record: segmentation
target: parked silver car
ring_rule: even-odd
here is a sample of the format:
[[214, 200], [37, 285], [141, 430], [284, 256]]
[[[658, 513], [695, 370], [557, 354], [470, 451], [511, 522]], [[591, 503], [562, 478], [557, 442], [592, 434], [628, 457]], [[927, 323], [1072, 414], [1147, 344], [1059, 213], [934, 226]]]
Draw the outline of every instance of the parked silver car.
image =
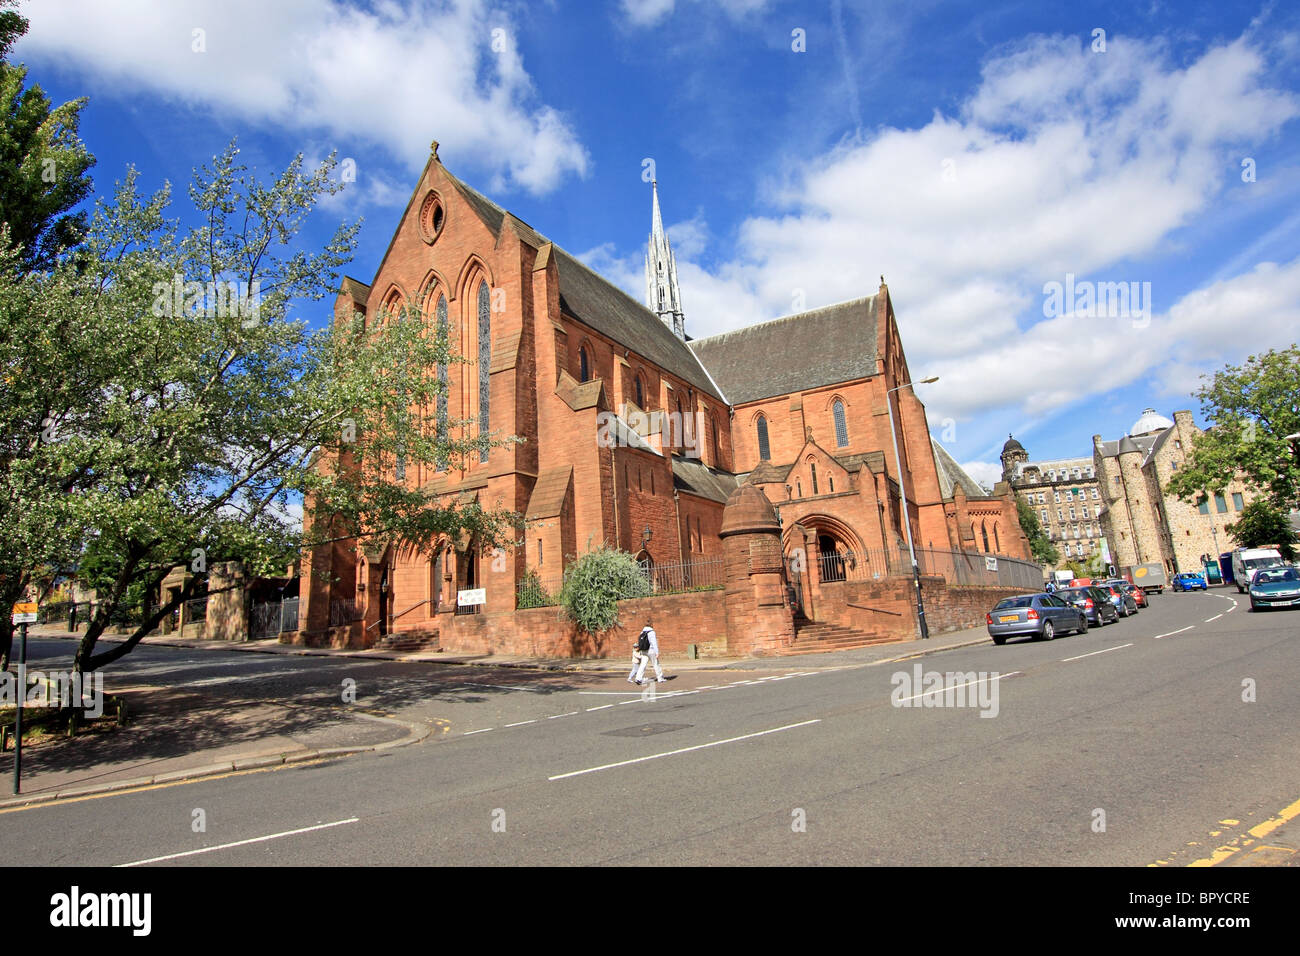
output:
[[1009, 637], [1029, 635], [1036, 639], [1051, 640], [1058, 634], [1087, 632], [1088, 622], [1082, 610], [1049, 593], [1041, 593], [1009, 597], [998, 603], [986, 616], [987, 630], [995, 644], [1003, 645]]

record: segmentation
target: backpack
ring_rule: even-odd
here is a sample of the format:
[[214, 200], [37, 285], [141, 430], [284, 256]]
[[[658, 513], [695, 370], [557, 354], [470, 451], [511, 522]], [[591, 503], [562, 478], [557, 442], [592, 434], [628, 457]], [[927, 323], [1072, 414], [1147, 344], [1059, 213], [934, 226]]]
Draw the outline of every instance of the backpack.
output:
[[637, 652], [645, 653], [650, 650], [649, 629], [647, 628], [641, 632], [636, 645]]

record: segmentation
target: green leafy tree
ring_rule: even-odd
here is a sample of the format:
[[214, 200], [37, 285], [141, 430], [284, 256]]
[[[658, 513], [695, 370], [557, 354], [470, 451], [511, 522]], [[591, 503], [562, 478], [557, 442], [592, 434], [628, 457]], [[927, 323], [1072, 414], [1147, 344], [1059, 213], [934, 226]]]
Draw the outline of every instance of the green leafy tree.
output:
[[1300, 467], [1295, 446], [1286, 438], [1300, 431], [1300, 347], [1295, 346], [1249, 357], [1243, 366], [1227, 365], [1196, 391], [1204, 416], [1214, 424], [1197, 439], [1184, 466], [1169, 480], [1168, 489], [1189, 502], [1205, 492], [1222, 491], [1237, 476], [1263, 491], [1275, 507], [1285, 509], [1295, 505], [1300, 496]]
[[1021, 528], [1029, 542], [1033, 559], [1040, 564], [1046, 566], [1055, 566], [1060, 559], [1059, 551], [1046, 535], [1034, 510], [1024, 498], [1017, 495], [1016, 499], [1018, 516]]
[[37, 84], [25, 89], [26, 68], [0, 62], [0, 223], [7, 223], [11, 242], [22, 247], [21, 269], [27, 271], [50, 269], [60, 252], [77, 244], [86, 231], [88, 219], [86, 212], [73, 210], [91, 194], [92, 182], [86, 171], [96, 162], [78, 136], [80, 114], [87, 101], [84, 97], [55, 107]]
[[646, 576], [630, 553], [603, 547], [579, 557], [566, 571], [559, 601], [565, 613], [582, 630], [594, 635], [619, 625], [618, 601], [629, 598], [648, 596], [652, 590]]
[[1263, 500], [1256, 500], [1245, 506], [1236, 522], [1227, 526], [1228, 531], [1242, 547], [1251, 548], [1276, 545], [1285, 560], [1293, 560], [1296, 555], [1296, 535], [1286, 514]]
[[[240, 560], [254, 575], [280, 569], [303, 547], [324, 538], [385, 538], [427, 548], [441, 535], [472, 535], [486, 547], [504, 540], [509, 516], [478, 506], [439, 505], [405, 479], [404, 472], [504, 443], [490, 435], [459, 441], [435, 434], [430, 413], [440, 390], [437, 365], [455, 361], [445, 332], [417, 319], [410, 304], [366, 322], [358, 315], [315, 332], [293, 314], [297, 303], [319, 300], [338, 288], [338, 270], [352, 255], [357, 226], [342, 225], [320, 251], [300, 248], [296, 234], [322, 195], [337, 191], [333, 155], [315, 171], [305, 171], [300, 155], [270, 181], [263, 182], [238, 163], [234, 144], [197, 172], [189, 193], [198, 225], [186, 230], [168, 216], [170, 188], [142, 197], [134, 171], [97, 207], [84, 243], [47, 273], [23, 273], [11, 248], [0, 263], [0, 335], [0, 539], [14, 544], [0, 586], [19, 589], [32, 581], [32, 568], [78, 566], [98, 591], [98, 605], [76, 652], [75, 667], [92, 671], [120, 657], [205, 584], [204, 570], [215, 561]], [[196, 572], [181, 591], [156, 604], [162, 579], [178, 564]], [[134, 624], [124, 642], [96, 652], [105, 627], [126, 620]], [[308, 524], [306, 538], [290, 512], [306, 496], [321, 519]]]
[[0, 61], [6, 60], [13, 44], [17, 39], [26, 34], [28, 27], [28, 20], [17, 12], [18, 0], [0, 0]]

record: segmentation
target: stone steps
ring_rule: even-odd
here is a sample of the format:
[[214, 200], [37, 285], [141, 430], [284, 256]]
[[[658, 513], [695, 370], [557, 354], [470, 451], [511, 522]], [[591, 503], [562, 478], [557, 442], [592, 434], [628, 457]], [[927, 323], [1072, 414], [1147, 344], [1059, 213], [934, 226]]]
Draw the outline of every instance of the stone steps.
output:
[[435, 651], [440, 650], [439, 631], [413, 630], [411, 631], [391, 632], [383, 637], [374, 645], [373, 649], [399, 652], [422, 651]]
[[813, 622], [797, 627], [794, 642], [783, 654], [790, 655], [820, 653], [830, 651], [851, 649], [880, 644], [897, 642], [897, 638], [879, 637], [844, 626], [821, 622]]

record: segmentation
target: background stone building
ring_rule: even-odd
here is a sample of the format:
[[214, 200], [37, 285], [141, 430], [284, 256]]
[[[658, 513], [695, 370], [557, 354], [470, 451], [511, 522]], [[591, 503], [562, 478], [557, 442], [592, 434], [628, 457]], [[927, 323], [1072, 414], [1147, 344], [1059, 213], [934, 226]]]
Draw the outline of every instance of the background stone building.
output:
[[1223, 492], [1202, 494], [1196, 502], [1187, 502], [1165, 491], [1168, 482], [1185, 461], [1202, 430], [1195, 425], [1190, 410], [1175, 411], [1172, 421], [1148, 407], [1123, 439], [1103, 441], [1100, 435], [1093, 435], [1094, 461], [1103, 500], [1101, 522], [1109, 544], [1113, 563], [1118, 567], [1144, 563], [1163, 563], [1168, 574], [1202, 570], [1202, 555], [1217, 556], [1239, 545], [1226, 528], [1257, 495], [1243, 482], [1235, 479]]
[[1093, 460], [1088, 458], [1069, 458], [1029, 462], [1028, 453], [1019, 441], [1010, 436], [1002, 451], [1003, 480], [1032, 507], [1048, 537], [1057, 547], [1060, 557], [1057, 568], [1071, 561], [1085, 561], [1103, 550], [1103, 532], [1100, 517], [1103, 506]]

